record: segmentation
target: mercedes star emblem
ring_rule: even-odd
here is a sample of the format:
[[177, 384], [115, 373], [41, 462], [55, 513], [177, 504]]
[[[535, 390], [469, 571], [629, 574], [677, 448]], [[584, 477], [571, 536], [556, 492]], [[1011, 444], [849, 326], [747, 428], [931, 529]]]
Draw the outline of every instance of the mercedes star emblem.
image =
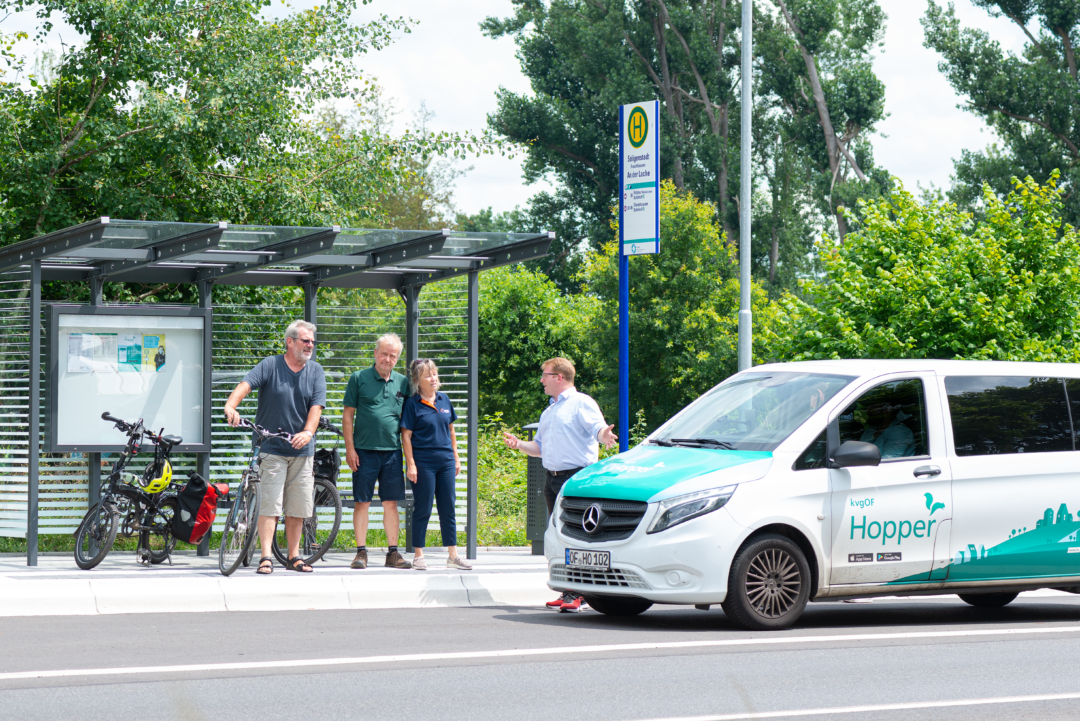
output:
[[602, 511], [599, 505], [593, 504], [584, 513], [582, 521], [582, 527], [586, 533], [591, 534], [595, 533], [599, 528], [602, 518]]

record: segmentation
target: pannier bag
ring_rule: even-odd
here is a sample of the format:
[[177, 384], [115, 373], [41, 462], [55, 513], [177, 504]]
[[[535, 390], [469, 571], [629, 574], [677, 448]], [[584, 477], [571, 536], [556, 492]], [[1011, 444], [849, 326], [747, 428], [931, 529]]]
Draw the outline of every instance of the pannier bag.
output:
[[225, 483], [208, 484], [197, 472], [189, 475], [189, 481], [178, 495], [178, 511], [172, 521], [172, 532], [177, 539], [194, 544], [199, 543], [212, 526], [215, 519], [218, 498], [228, 494], [229, 486]]
[[335, 448], [333, 449], [319, 449], [315, 452], [313, 464], [313, 475], [319, 477], [328, 479], [332, 485], [336, 486], [341, 464], [339, 451]]

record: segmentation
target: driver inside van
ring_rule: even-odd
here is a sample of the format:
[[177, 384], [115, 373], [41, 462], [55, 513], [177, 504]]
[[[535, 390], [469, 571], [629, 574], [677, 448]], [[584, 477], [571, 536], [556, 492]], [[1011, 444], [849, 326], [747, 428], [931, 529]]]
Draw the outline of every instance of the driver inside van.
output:
[[869, 405], [865, 411], [865, 429], [858, 440], [876, 445], [880, 449], [882, 459], [900, 458], [908, 455], [908, 450], [914, 446], [914, 434], [903, 422], [912, 416], [904, 412], [900, 406], [885, 402]]

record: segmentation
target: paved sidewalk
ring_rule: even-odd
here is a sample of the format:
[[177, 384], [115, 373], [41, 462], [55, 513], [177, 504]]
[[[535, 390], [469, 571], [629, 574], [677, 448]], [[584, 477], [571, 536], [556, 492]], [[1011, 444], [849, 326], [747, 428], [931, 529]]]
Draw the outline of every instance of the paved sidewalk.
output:
[[6, 555], [0, 558], [0, 616], [73, 615], [167, 612], [255, 611], [494, 606], [540, 606], [554, 596], [546, 586], [547, 572], [544, 556], [532, 556], [527, 548], [480, 549], [472, 571], [446, 570], [446, 551], [426, 551], [429, 571], [391, 569], [384, 566], [385, 549], [369, 549], [370, 568], [356, 571], [349, 567], [354, 553], [331, 553], [315, 565], [313, 574], [292, 573], [277, 563], [271, 576], [257, 576], [254, 563], [226, 578], [218, 571], [216, 550], [207, 558], [189, 553], [175, 554], [172, 563], [145, 568], [136, 563], [134, 553], [112, 553], [97, 568], [87, 571], [79, 570], [72, 555], [42, 555], [36, 568], [27, 567], [23, 556]]

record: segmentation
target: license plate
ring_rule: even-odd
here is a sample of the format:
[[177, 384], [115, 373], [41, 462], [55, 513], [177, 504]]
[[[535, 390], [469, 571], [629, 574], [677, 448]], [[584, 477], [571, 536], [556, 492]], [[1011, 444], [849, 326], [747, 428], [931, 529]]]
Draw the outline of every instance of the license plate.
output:
[[565, 549], [565, 563], [568, 568], [587, 570], [603, 570], [605, 571], [610, 569], [610, 552], [606, 551], [591, 551], [572, 549]]

